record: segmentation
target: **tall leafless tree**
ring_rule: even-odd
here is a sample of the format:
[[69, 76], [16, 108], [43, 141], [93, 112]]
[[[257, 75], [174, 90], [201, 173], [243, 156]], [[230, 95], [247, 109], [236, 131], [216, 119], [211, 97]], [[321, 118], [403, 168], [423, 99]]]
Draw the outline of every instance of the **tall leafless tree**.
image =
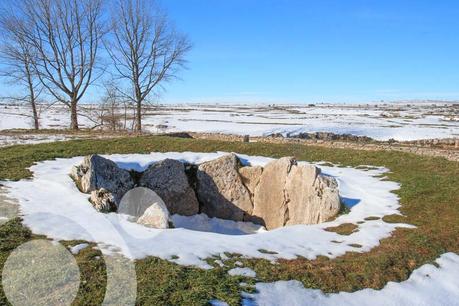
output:
[[40, 83], [37, 79], [33, 64], [34, 56], [34, 52], [31, 47], [27, 42], [25, 35], [25, 26], [24, 21], [9, 13], [8, 10], [3, 10], [0, 16], [1, 44], [0, 51], [0, 56], [4, 65], [1, 75], [18, 85], [22, 86], [28, 91], [26, 95], [19, 97], [9, 98], [9, 100], [24, 102], [28, 103], [31, 108], [34, 129], [39, 130], [39, 114], [37, 104], [37, 100], [41, 90]]
[[79, 128], [78, 121], [77, 105], [97, 77], [95, 70], [101, 40], [104, 33], [102, 10], [102, 0], [19, 0], [17, 7], [26, 22], [25, 31], [27, 42], [34, 51], [35, 58], [33, 65], [39, 79], [51, 96], [69, 107], [71, 115], [71, 128], [76, 130]]
[[140, 132], [142, 128], [142, 107], [152, 93], [165, 82], [177, 77], [177, 72], [184, 66], [186, 53], [192, 48], [186, 36], [175, 31], [165, 15], [152, 0], [117, 0], [112, 13], [112, 32], [106, 43], [106, 49], [114, 63], [115, 73], [119, 78], [127, 80], [131, 85], [128, 91], [122, 93], [136, 105], [135, 129]]

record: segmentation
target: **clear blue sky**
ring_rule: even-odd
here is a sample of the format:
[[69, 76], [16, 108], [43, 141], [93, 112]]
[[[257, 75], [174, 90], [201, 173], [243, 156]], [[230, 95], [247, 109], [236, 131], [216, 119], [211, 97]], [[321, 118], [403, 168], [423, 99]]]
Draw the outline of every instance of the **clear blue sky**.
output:
[[169, 85], [167, 92], [162, 95], [162, 102], [319, 102], [324, 101], [339, 102], [411, 99], [459, 99], [459, 1], [455, 0], [302, 0], [162, 0], [161, 2], [178, 28], [189, 34], [194, 46], [189, 56], [189, 70], [181, 73], [182, 80]]
[[[188, 69], [180, 74], [181, 80], [168, 84], [166, 93], [162, 93], [160, 103], [197, 102], [236, 102], [294, 103], [391, 101], [406, 99], [434, 99], [459, 100], [459, 0], [158, 0], [175, 23], [178, 29], [188, 34], [194, 46], [189, 56]], [[91, 89], [84, 101], [93, 102], [103, 91], [97, 87]], [[13, 90], [14, 86], [0, 83], [0, 91], [5, 94]]]

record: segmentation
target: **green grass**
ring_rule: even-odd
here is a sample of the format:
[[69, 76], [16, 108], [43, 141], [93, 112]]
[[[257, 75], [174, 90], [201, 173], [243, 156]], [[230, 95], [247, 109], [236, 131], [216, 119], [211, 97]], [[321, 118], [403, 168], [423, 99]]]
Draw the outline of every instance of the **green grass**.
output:
[[[423, 157], [406, 153], [381, 151], [377, 152], [327, 148], [287, 144], [241, 143], [145, 136], [103, 140], [78, 140], [49, 144], [21, 145], [0, 149], [0, 180], [16, 180], [30, 177], [31, 173], [27, 168], [37, 161], [98, 153], [104, 154], [117, 153], [148, 153], [152, 151], [197, 151], [201, 152], [230, 151], [252, 155], [260, 155], [273, 157], [294, 156], [300, 160], [325, 161], [346, 166], [371, 165], [388, 167], [392, 172], [387, 174], [389, 180], [400, 182], [402, 187], [397, 191], [402, 205], [401, 210], [405, 216], [386, 216], [383, 220], [387, 222], [404, 222], [416, 225], [417, 229], [397, 229], [391, 237], [383, 240], [379, 246], [366, 253], [350, 252], [336, 259], [320, 257], [315, 260], [300, 258], [293, 260], [281, 260], [274, 265], [268, 261], [242, 258], [237, 259], [257, 272], [257, 281], [268, 281], [296, 279], [308, 287], [321, 289], [327, 292], [352, 291], [364, 288], [381, 288], [389, 281], [401, 281], [407, 278], [414, 269], [432, 261], [445, 252], [459, 252], [459, 164], [441, 158]], [[217, 267], [208, 271], [190, 267], [184, 267], [156, 258], [148, 258], [135, 262], [138, 281], [137, 303], [152, 305], [202, 305], [213, 298], [227, 301], [231, 306], [240, 303], [239, 281], [254, 282], [240, 277], [231, 277], [226, 273], [235, 261], [230, 259], [228, 266], [223, 268]], [[99, 251], [88, 248], [76, 256], [83, 279], [75, 305], [99, 305], [104, 297], [105, 267], [102, 260], [97, 260]], [[4, 263], [9, 253], [19, 244], [38, 237], [30, 233], [16, 218], [0, 227], [0, 267]], [[0, 291], [0, 304], [7, 304], [5, 296]]]

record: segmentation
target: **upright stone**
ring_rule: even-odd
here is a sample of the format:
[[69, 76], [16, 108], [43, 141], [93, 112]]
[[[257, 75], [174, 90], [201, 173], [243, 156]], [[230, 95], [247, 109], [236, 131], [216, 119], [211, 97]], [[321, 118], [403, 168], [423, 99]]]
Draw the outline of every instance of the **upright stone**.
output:
[[251, 219], [252, 222], [263, 223], [268, 230], [284, 226], [285, 222], [288, 217], [288, 208], [287, 201], [288, 199], [284, 189], [288, 175], [291, 169], [296, 163], [295, 159], [292, 157], [285, 157], [271, 162], [266, 165], [261, 176], [258, 186], [255, 191], [254, 200], [254, 207]]
[[312, 165], [299, 165], [293, 167], [286, 180], [285, 190], [288, 197], [288, 219], [285, 225], [308, 224], [316, 224], [324, 222], [333, 217], [340, 211], [340, 202], [337, 181], [333, 178], [320, 174], [320, 169]]
[[142, 175], [139, 182], [140, 186], [149, 188], [156, 192], [162, 199], [165, 203], [168, 209], [171, 214], [178, 214], [188, 216], [197, 214], [199, 211], [199, 205], [194, 191], [189, 184], [188, 179], [185, 173], [185, 165], [179, 161], [171, 159], [166, 159], [149, 166]]
[[241, 177], [243, 183], [250, 193], [251, 194], [252, 202], [255, 192], [256, 188], [260, 182], [261, 176], [263, 172], [263, 167], [259, 166], [247, 166], [239, 169], [239, 173]]
[[235, 154], [230, 154], [208, 162], [203, 163], [198, 167], [197, 176], [197, 194], [202, 207], [202, 212], [206, 213], [209, 217], [215, 217], [237, 221], [243, 221], [245, 215], [251, 214], [253, 207], [250, 194], [244, 185], [238, 171], [240, 164], [239, 160]]

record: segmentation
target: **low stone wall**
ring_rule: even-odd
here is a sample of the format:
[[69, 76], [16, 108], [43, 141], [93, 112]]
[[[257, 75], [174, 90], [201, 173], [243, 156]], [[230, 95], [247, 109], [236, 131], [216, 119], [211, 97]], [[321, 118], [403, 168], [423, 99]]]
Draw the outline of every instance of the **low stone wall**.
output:
[[[389, 151], [395, 151], [411, 153], [424, 156], [442, 157], [454, 161], [459, 161], [459, 138], [439, 139], [430, 139], [404, 142], [394, 141], [381, 142], [377, 141], [367, 142], [336, 141], [316, 140], [279, 137], [250, 137], [250, 142], [276, 143], [281, 144], [297, 144], [308, 145], [332, 148], [357, 149], [357, 150], [378, 151], [382, 150]], [[197, 139], [205, 139], [225, 141], [240, 142], [244, 141], [245, 136], [209, 133], [187, 133]]]

